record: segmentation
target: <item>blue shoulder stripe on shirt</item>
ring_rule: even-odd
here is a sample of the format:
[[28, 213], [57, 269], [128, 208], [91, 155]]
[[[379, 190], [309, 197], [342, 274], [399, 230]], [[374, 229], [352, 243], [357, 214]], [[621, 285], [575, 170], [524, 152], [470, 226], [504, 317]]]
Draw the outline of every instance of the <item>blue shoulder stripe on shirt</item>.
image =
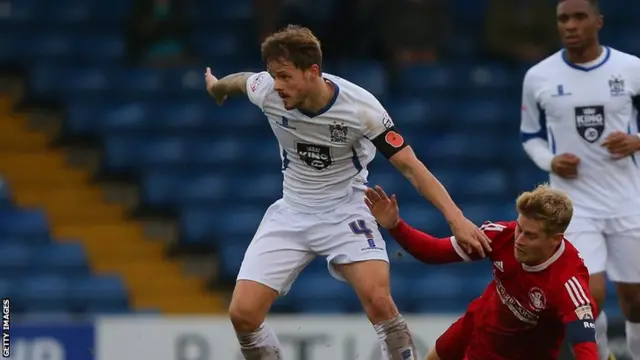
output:
[[545, 110], [538, 104], [537, 106], [539, 113], [539, 117], [538, 121], [539, 121], [540, 130], [536, 132], [532, 133], [521, 132], [520, 137], [521, 135], [521, 142], [523, 143], [535, 138], [540, 138], [546, 141], [548, 139], [547, 130], [547, 119]]

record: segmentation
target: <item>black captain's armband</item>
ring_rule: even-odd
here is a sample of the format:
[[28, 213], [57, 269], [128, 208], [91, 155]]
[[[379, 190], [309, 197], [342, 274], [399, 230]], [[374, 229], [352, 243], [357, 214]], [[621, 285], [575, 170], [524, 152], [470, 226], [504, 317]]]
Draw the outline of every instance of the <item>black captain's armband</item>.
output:
[[393, 125], [375, 138], [371, 140], [377, 149], [388, 159], [397, 153], [408, 145], [403, 137], [397, 130]]
[[593, 319], [585, 319], [581, 320], [577, 320], [566, 324], [566, 337], [570, 344], [575, 345], [580, 343], [589, 342], [595, 342], [596, 340], [595, 323]]

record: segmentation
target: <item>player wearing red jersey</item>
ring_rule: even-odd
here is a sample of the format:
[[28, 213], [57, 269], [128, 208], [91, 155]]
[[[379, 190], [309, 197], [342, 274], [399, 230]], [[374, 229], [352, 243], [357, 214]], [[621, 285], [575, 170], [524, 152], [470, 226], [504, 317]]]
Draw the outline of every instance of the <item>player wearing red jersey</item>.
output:
[[[573, 206], [566, 194], [542, 184], [533, 191], [521, 194], [516, 202], [518, 220], [511, 222], [486, 223], [481, 228], [492, 241], [492, 251], [489, 257], [493, 263], [494, 278], [482, 295], [470, 304], [465, 315], [458, 320], [438, 339], [426, 360], [557, 360], [561, 343], [565, 336], [571, 342], [576, 360], [598, 360], [594, 322], [595, 304], [588, 289], [589, 274], [578, 252], [562, 235], [573, 215]], [[388, 230], [403, 248], [414, 257], [426, 263], [445, 263], [476, 260], [481, 258], [462, 247], [454, 237], [439, 239], [415, 229], [401, 220], [395, 196], [388, 197], [380, 187], [367, 190], [365, 201], [380, 225]]]

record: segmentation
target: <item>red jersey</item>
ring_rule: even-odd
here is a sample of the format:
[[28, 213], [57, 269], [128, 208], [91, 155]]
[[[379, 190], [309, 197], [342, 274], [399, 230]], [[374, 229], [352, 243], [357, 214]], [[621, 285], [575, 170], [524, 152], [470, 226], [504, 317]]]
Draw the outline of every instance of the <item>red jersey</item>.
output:
[[[488, 255], [493, 264], [493, 280], [482, 295], [470, 304], [465, 317], [470, 317], [473, 321], [465, 321], [466, 331], [472, 334], [463, 338], [467, 345], [464, 360], [548, 360], [557, 359], [562, 341], [567, 333], [573, 345], [577, 360], [598, 360], [597, 349], [595, 344], [594, 303], [588, 288], [589, 274], [578, 252], [570, 242], [564, 240], [550, 259], [538, 266], [527, 266], [517, 261], [515, 255], [515, 222], [505, 222], [493, 223], [487, 222], [481, 228], [492, 241], [492, 252]], [[416, 230], [402, 221], [391, 233], [406, 250], [420, 260], [431, 263], [478, 260], [477, 255], [469, 255], [460, 247], [455, 238], [437, 239]], [[445, 356], [440, 356], [444, 360], [450, 360]]]

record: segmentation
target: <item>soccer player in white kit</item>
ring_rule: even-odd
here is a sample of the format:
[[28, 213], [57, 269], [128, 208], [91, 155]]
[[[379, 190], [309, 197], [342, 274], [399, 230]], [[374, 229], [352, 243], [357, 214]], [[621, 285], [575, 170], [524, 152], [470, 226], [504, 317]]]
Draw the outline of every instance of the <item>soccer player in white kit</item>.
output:
[[[640, 82], [640, 58], [600, 45], [598, 33], [604, 22], [596, 0], [563, 0], [557, 6], [557, 21], [564, 49], [535, 65], [527, 73], [524, 78], [521, 129], [523, 145], [530, 158], [542, 169], [550, 172], [551, 185], [567, 192], [574, 203], [575, 215], [565, 235], [580, 251], [591, 274], [590, 285], [593, 295], [601, 310], [605, 297], [605, 271], [617, 287], [620, 305], [626, 320], [627, 345], [634, 360], [640, 360], [640, 142], [639, 134]], [[607, 345], [606, 328], [606, 316], [602, 311], [595, 322], [601, 359], [607, 359], [611, 356]]]
[[266, 39], [261, 50], [269, 72], [232, 74], [217, 81], [208, 68], [205, 75], [208, 92], [221, 103], [229, 95], [246, 94], [251, 102], [262, 109], [280, 145], [283, 177], [283, 197], [268, 208], [246, 253], [238, 276], [229, 311], [245, 360], [273, 360], [282, 358], [280, 345], [274, 333], [264, 322], [268, 310], [278, 296], [286, 294], [296, 277], [316, 255], [326, 256], [330, 273], [337, 279], [346, 280], [355, 290], [380, 339], [383, 356], [391, 360], [417, 360], [410, 331], [390, 296], [388, 254], [376, 222], [364, 203], [364, 192], [367, 182], [367, 164], [374, 158], [376, 147], [410, 180], [417, 190], [439, 208], [450, 223], [457, 238], [467, 245], [469, 251], [490, 251], [489, 241], [479, 229], [463, 216], [444, 188], [417, 158], [396, 128], [391, 118], [373, 95], [356, 85], [339, 77], [321, 72], [322, 54], [319, 42], [309, 29], [290, 26]]

